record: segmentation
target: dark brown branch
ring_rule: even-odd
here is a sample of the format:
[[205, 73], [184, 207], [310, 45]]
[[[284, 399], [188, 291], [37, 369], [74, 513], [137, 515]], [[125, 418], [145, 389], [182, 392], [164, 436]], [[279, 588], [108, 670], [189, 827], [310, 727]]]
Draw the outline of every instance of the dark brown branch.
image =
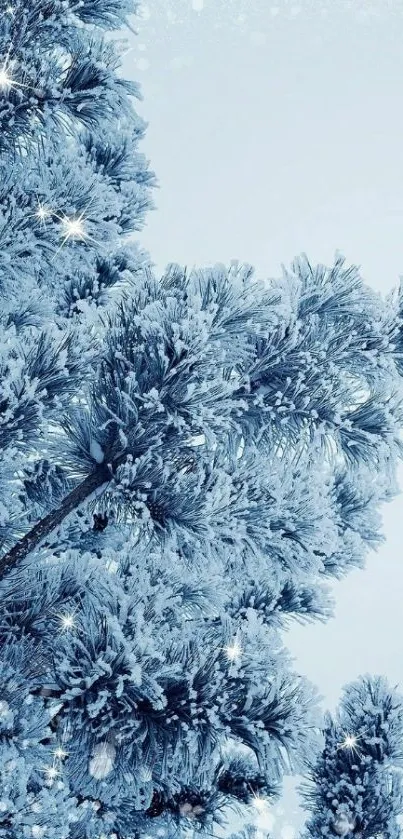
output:
[[112, 476], [110, 469], [106, 464], [102, 464], [66, 496], [60, 506], [52, 511], [41, 520], [22, 538], [16, 543], [10, 551], [0, 558], [0, 579], [13, 567], [33, 550], [38, 547], [42, 540], [55, 530], [72, 511], [77, 508], [96, 490], [111, 480]]

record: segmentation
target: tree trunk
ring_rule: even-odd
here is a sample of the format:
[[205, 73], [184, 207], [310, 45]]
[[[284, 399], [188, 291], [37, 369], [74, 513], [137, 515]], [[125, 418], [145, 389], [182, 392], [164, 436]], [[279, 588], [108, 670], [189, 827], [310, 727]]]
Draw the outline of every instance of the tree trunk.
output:
[[106, 464], [102, 464], [74, 489], [69, 493], [58, 508], [52, 511], [41, 520], [22, 538], [18, 541], [10, 551], [0, 558], [0, 579], [20, 561], [26, 557], [31, 551], [38, 547], [45, 537], [61, 524], [66, 517], [75, 509], [79, 507], [93, 492], [112, 479], [111, 469]]

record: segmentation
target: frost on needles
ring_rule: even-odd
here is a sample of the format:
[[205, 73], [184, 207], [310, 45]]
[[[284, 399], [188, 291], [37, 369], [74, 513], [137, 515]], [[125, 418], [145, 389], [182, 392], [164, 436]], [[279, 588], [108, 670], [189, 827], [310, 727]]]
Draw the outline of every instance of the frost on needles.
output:
[[[357, 750], [371, 757], [361, 797], [335, 795], [343, 777], [354, 770], [337, 738], [327, 732], [325, 756], [315, 689], [294, 671], [281, 634], [288, 620], [324, 620], [332, 613], [326, 582], [363, 564], [367, 550], [381, 540], [379, 506], [395, 492], [395, 468], [401, 453], [401, 291], [384, 301], [364, 284], [358, 271], [337, 254], [333, 267], [313, 266], [303, 255], [276, 281], [259, 282], [250, 266], [238, 264], [188, 270], [172, 263], [160, 279], [133, 235], [142, 227], [156, 180], [138, 146], [146, 128], [132, 106], [138, 86], [121, 78], [119, 48], [109, 37], [137, 8], [130, 0], [1, 0], [0, 5], [0, 464], [0, 836], [6, 839], [145, 839], [151, 837], [211, 836], [231, 805], [241, 810], [277, 798], [284, 772], [305, 771], [330, 792], [322, 817], [306, 822], [309, 836], [355, 834], [367, 839], [389, 829], [400, 810], [399, 788], [392, 770], [398, 752], [376, 751], [365, 692], [375, 683], [382, 744], [388, 740], [388, 688], [382, 680], [360, 682], [353, 688]], [[395, 711], [393, 737], [401, 730], [401, 711]]]

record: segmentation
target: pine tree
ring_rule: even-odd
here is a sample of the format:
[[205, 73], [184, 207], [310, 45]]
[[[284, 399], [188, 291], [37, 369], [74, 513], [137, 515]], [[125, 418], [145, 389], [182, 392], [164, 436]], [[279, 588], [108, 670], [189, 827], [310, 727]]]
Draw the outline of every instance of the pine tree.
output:
[[[1, 484], [21, 472], [32, 495], [36, 480], [64, 487], [62, 472], [46, 458], [30, 457], [28, 464], [23, 448], [47, 433], [48, 423], [63, 411], [65, 402], [81, 396], [82, 383], [90, 372], [87, 362], [97, 351], [95, 328], [99, 311], [118, 298], [148, 258], [129, 237], [142, 226], [146, 209], [151, 207], [150, 188], [155, 182], [143, 155], [136, 150], [146, 126], [133, 109], [128, 93], [139, 96], [138, 87], [118, 77], [119, 55], [98, 33], [105, 27], [120, 26], [134, 4], [119, 2], [102, 3], [26, 2], [18, 0], [12, 4], [1, 3], [0, 50], [2, 57], [0, 80], [1, 145], [0, 166], [0, 319], [1, 335], [0, 364], [3, 400], [0, 445], [2, 452]], [[1, 518], [2, 541], [6, 540], [10, 523], [26, 515], [22, 498], [14, 493], [11, 510], [0, 485], [0, 503], [6, 506]], [[118, 136], [114, 119], [120, 119]]]
[[172, 264], [158, 280], [146, 255], [126, 237], [141, 227], [154, 178], [136, 147], [144, 129], [131, 104], [138, 87], [119, 78], [117, 47], [95, 33], [120, 26], [137, 5], [129, 0], [36, 0], [29, 4], [16, 0], [11, 8], [2, 3], [0, 93], [2, 177], [0, 283], [1, 338], [0, 457], [0, 831], [8, 838], [57, 836], [63, 839], [132, 839], [210, 831], [228, 807], [277, 797], [282, 774], [302, 767], [318, 738], [315, 690], [293, 670], [280, 633], [286, 619], [326, 619], [331, 607], [325, 582], [360, 564], [380, 538], [379, 504], [394, 491], [394, 470], [401, 451], [401, 292], [384, 301], [365, 286], [356, 267], [346, 268], [340, 255], [330, 269], [297, 259], [281, 279], [267, 283], [256, 280], [251, 266], [234, 263], [191, 271]]
[[402, 735], [403, 729], [403, 699], [395, 690], [391, 689], [383, 677], [363, 677], [345, 688], [340, 707], [335, 718], [328, 714], [324, 732], [325, 744], [324, 749], [317, 762], [312, 766], [308, 782], [303, 788], [304, 799], [312, 815], [306, 826], [305, 836], [315, 838], [328, 836], [347, 836], [368, 839], [379, 836], [395, 839], [400, 835], [398, 816], [403, 816], [403, 787], [401, 781], [403, 761]]

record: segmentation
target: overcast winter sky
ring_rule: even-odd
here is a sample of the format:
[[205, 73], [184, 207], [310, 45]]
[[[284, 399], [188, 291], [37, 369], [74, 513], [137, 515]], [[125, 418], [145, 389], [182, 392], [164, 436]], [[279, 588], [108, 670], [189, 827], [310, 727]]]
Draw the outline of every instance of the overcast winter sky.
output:
[[[403, 0], [289, 0], [148, 0], [125, 59], [125, 74], [141, 82], [144, 98], [138, 110], [150, 124], [143, 147], [158, 177], [161, 188], [154, 194], [159, 209], [149, 216], [147, 227], [140, 238], [160, 270], [171, 260], [191, 266], [236, 258], [254, 264], [259, 275], [279, 276], [281, 262], [288, 263], [303, 250], [313, 262], [331, 263], [337, 247], [349, 261], [361, 265], [364, 278], [377, 289], [387, 293], [403, 273]], [[353, 573], [335, 587], [336, 617], [325, 626], [297, 627], [288, 633], [287, 643], [296, 657], [298, 669], [318, 685], [327, 706], [333, 709], [343, 684], [363, 672], [382, 673], [403, 687], [402, 629], [403, 558], [401, 548], [402, 495], [384, 510], [386, 544], [369, 561], [366, 571]], [[266, 824], [280, 839], [291, 839], [298, 824], [294, 798], [288, 784], [282, 806], [266, 816]]]

